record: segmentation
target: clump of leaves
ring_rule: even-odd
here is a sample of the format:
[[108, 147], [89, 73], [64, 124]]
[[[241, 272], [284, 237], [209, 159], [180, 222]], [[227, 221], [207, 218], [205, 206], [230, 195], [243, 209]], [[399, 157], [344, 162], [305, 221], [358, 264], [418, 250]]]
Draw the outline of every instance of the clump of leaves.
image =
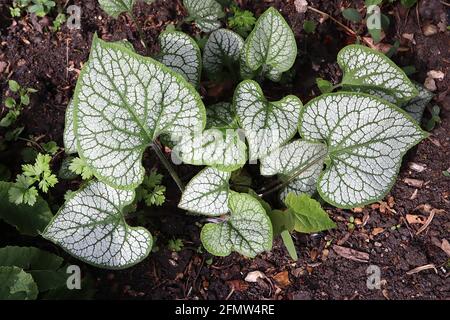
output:
[[38, 154], [34, 165], [28, 164], [22, 166], [23, 173], [17, 176], [16, 181], [13, 186], [9, 190], [9, 200], [16, 204], [27, 204], [32, 206], [37, 202], [38, 191], [35, 185], [35, 183], [42, 192], [47, 193], [50, 188], [55, 186], [58, 181], [57, 177], [52, 172], [50, 168], [51, 156], [42, 154]]
[[247, 10], [243, 10], [234, 3], [230, 8], [231, 14], [228, 18], [228, 26], [241, 36], [246, 38], [252, 30], [256, 22], [256, 19], [251, 11]]
[[9, 90], [18, 96], [18, 99], [11, 97], [6, 98], [4, 104], [7, 109], [8, 113], [0, 121], [0, 127], [8, 127], [15, 123], [21, 113], [24, 106], [28, 106], [30, 103], [30, 94], [38, 92], [32, 88], [25, 88], [21, 86], [14, 80], [9, 80], [8, 82]]
[[[340, 208], [355, 208], [381, 200], [390, 190], [396, 179], [404, 154], [426, 136], [417, 123], [405, 110], [419, 110], [409, 104], [418, 96], [419, 91], [402, 70], [384, 55], [360, 45], [347, 46], [338, 54], [338, 62], [344, 72], [342, 83], [334, 86], [324, 80], [320, 84], [325, 93], [304, 106], [298, 97], [290, 95], [278, 101], [269, 100], [256, 80], [267, 79], [279, 82], [283, 73], [291, 69], [297, 56], [297, 48], [293, 32], [276, 9], [271, 8], [262, 14], [247, 39], [232, 31], [220, 29], [212, 33], [205, 44], [203, 60], [196, 44], [183, 35], [171, 31], [161, 36], [162, 52], [157, 61], [139, 55], [123, 43], [107, 43], [94, 37], [90, 57], [79, 77], [74, 98], [66, 113], [65, 149], [68, 154], [78, 154], [95, 178], [69, 197], [42, 235], [80, 259], [103, 268], [122, 269], [142, 261], [152, 249], [153, 237], [146, 229], [129, 227], [124, 218], [136, 200], [154, 193], [161, 181], [157, 174], [146, 176], [142, 161], [144, 151], [151, 146], [183, 192], [179, 205], [181, 209], [204, 216], [207, 222], [202, 228], [201, 239], [206, 250], [214, 255], [226, 256], [235, 251], [251, 258], [272, 248], [273, 236], [281, 235], [291, 256], [297, 256], [290, 232], [319, 232], [335, 227], [334, 223], [315, 198], [318, 194], [325, 202]], [[219, 73], [227, 69], [227, 64], [239, 64], [243, 81], [238, 85], [231, 103], [224, 101], [206, 108], [194, 86], [198, 84], [202, 62], [207, 73]], [[162, 135], [174, 143], [172, 155], [186, 163], [206, 166], [185, 187], [159, 147], [158, 139]], [[276, 186], [256, 192], [252, 190], [253, 179], [238, 179], [235, 172], [242, 173], [248, 159], [259, 161], [261, 175], [276, 180]], [[274, 209], [262, 199], [278, 191], [282, 206]], [[208, 21], [206, 14], [194, 17], [197, 24], [218, 27], [216, 17]], [[204, 5], [207, 1], [184, 1], [185, 5]], [[235, 182], [250, 184], [238, 189]], [[156, 204], [155, 197], [150, 197], [149, 203]], [[344, 92], [332, 92], [342, 87]], [[191, 57], [185, 62], [181, 56]]]

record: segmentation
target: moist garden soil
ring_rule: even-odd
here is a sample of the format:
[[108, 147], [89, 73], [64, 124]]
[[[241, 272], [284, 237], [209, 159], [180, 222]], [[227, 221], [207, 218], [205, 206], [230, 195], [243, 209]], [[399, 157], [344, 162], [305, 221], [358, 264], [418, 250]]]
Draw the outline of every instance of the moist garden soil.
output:
[[[157, 167], [166, 175], [167, 201], [163, 207], [145, 210], [144, 224], [157, 238], [156, 249], [139, 265], [124, 271], [106, 271], [84, 265], [63, 253], [61, 249], [43, 240], [21, 237], [9, 226], [0, 223], [1, 245], [34, 245], [60, 254], [74, 263], [81, 264], [85, 273], [93, 275], [97, 291], [96, 298], [107, 299], [352, 299], [450, 299], [449, 233], [450, 229], [450, 179], [442, 174], [450, 167], [450, 105], [449, 90], [450, 40], [448, 31], [426, 36], [424, 32], [428, 25], [447, 24], [449, 7], [437, 0], [419, 1], [418, 8], [406, 9], [399, 5], [386, 6], [382, 11], [391, 17], [391, 25], [382, 44], [392, 44], [398, 39], [400, 48], [392, 59], [401, 66], [414, 66], [417, 71], [411, 78], [423, 84], [429, 70], [443, 71], [445, 78], [436, 82], [437, 88], [433, 103], [440, 106], [442, 121], [424, 142], [406, 155], [397, 183], [384, 201], [364, 208], [344, 210], [324, 206], [339, 227], [328, 232], [311, 235], [295, 234], [294, 239], [299, 255], [298, 262], [291, 261], [280, 239], [276, 239], [273, 250], [251, 260], [235, 254], [225, 258], [212, 257], [201, 249], [199, 236], [202, 218], [189, 216], [177, 208], [180, 195], [175, 185], [149, 150], [144, 160], [148, 168]], [[186, 14], [179, 0], [156, 0], [152, 5], [140, 4], [134, 9], [144, 33], [147, 50], [141, 43], [132, 21], [123, 15], [116, 20], [108, 18], [95, 0], [58, 1], [60, 8], [73, 4], [82, 8], [81, 30], [69, 30], [65, 25], [59, 33], [48, 30], [55, 14], [43, 19], [27, 17], [13, 21], [8, 14], [12, 0], [0, 0], [0, 96], [4, 102], [8, 78], [38, 90], [32, 97], [31, 105], [24, 110], [17, 125], [26, 127], [23, 136], [31, 135], [43, 142], [54, 140], [62, 145], [65, 109], [72, 96], [78, 75], [89, 54], [92, 37], [96, 33], [105, 40], [129, 40], [140, 54], [152, 55], [158, 52], [157, 37], [167, 25], [180, 23]], [[294, 70], [294, 82], [290, 84], [263, 83], [263, 88], [269, 99], [278, 99], [288, 94], [295, 94], [305, 102], [320, 94], [314, 80], [319, 77], [338, 83], [342, 74], [335, 61], [339, 50], [357, 39], [332, 21], [312, 12], [298, 13], [293, 1], [236, 1], [243, 7], [258, 15], [271, 5], [279, 9], [293, 29], [297, 39], [299, 54]], [[216, 84], [203, 82], [201, 92], [207, 104], [230, 99], [234, 88], [227, 83]], [[326, 1], [312, 0], [310, 5], [342, 21], [341, 8], [351, 6], [362, 8], [363, 1]], [[0, 161], [8, 165], [15, 175], [20, 169], [21, 159], [20, 151], [25, 145], [19, 141], [0, 157]], [[81, 181], [59, 183], [47, 198], [56, 211], [68, 189], [77, 190]], [[381, 287], [369, 289], [367, 269], [372, 265], [379, 267], [381, 272]], [[180, 165], [177, 170], [184, 181], [188, 181], [200, 168]], [[173, 239], [182, 239], [185, 247], [179, 252], [171, 252], [166, 244]], [[316, 21], [316, 33], [307, 34], [302, 30], [305, 19]], [[54, 170], [58, 169], [64, 156], [61, 152], [53, 161]], [[182, 25], [183, 31], [193, 34], [197, 32], [191, 25]], [[362, 30], [363, 26], [343, 21], [355, 31]], [[259, 272], [256, 282], [244, 281], [248, 275], [254, 276]], [[403, 34], [414, 34], [413, 40], [404, 38]], [[258, 173], [257, 166], [252, 166], [247, 171]], [[267, 180], [254, 182], [261, 187]], [[130, 224], [138, 224], [135, 218], [130, 218]]]

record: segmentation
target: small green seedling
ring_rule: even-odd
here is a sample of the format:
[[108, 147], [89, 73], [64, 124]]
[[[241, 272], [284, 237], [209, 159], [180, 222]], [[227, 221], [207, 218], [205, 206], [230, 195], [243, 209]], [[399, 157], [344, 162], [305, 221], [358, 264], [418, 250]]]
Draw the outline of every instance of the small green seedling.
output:
[[32, 0], [30, 5], [28, 8], [28, 12], [36, 14], [36, 16], [41, 17], [45, 17], [56, 5], [55, 1], [49, 0]]
[[49, 189], [55, 186], [58, 181], [57, 177], [52, 172], [50, 168], [51, 156], [48, 155], [38, 154], [34, 165], [28, 164], [22, 166], [23, 173], [17, 176], [16, 181], [9, 191], [9, 199], [12, 203], [19, 204], [26, 204], [32, 206], [36, 203], [38, 191], [35, 185], [37, 183], [38, 188], [43, 192], [48, 193]]
[[156, 170], [152, 170], [149, 175], [145, 176], [143, 183], [137, 190], [137, 196], [136, 198], [137, 202], [144, 201], [148, 207], [155, 206], [162, 206], [165, 201], [165, 197], [166, 187], [161, 184], [164, 175], [159, 174]]
[[55, 18], [53, 22], [53, 26], [52, 30], [55, 32], [58, 32], [61, 28], [61, 27], [67, 20], [67, 18], [65, 14], [63, 13], [59, 13], [56, 18]]
[[426, 122], [425, 127], [427, 131], [433, 131], [437, 124], [441, 123], [441, 121], [440, 114], [441, 110], [439, 106], [436, 105], [431, 108], [431, 118]]
[[233, 4], [230, 9], [232, 15], [228, 18], [228, 26], [242, 37], [246, 38], [252, 30], [256, 22], [256, 19], [251, 11], [245, 10], [240, 9], [237, 5]]
[[8, 111], [5, 117], [0, 120], [0, 127], [8, 127], [15, 123], [21, 113], [24, 106], [28, 106], [30, 103], [30, 94], [38, 92], [36, 89], [30, 88], [24, 88], [19, 85], [16, 81], [12, 80], [8, 81], [9, 90], [18, 96], [18, 99], [11, 97], [6, 98], [4, 104]]
[[183, 249], [184, 245], [183, 240], [181, 239], [172, 239], [174, 240], [169, 240], [168, 245], [168, 249], [171, 251], [175, 252], [179, 252]]

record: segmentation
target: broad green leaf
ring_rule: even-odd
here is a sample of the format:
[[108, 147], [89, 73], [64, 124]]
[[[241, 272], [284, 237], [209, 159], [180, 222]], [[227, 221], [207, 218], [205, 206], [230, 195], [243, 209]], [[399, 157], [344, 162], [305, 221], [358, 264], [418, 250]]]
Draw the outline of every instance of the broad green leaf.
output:
[[145, 171], [141, 163], [142, 155], [145, 149], [162, 134], [167, 134], [174, 138], [200, 131], [204, 128], [206, 115], [204, 106], [198, 93], [184, 78], [153, 59], [140, 56], [120, 45], [105, 42], [94, 36], [90, 58], [80, 75], [77, 85], [74, 101], [74, 124], [79, 154], [98, 179], [118, 188], [125, 189], [134, 189], [141, 184]]
[[347, 8], [342, 11], [342, 13], [343, 17], [348, 20], [352, 22], [357, 23], [361, 21], [362, 19], [362, 17], [358, 10], [357, 10], [353, 8]]
[[149, 254], [152, 246], [152, 236], [146, 229], [138, 227], [134, 228], [127, 225], [123, 213], [123, 208], [131, 204], [135, 196], [134, 191], [121, 190], [115, 189], [101, 182], [91, 182], [84, 188], [72, 196], [62, 207], [52, 221], [47, 227], [43, 235], [47, 239], [57, 244], [72, 255], [85, 262], [98, 267], [110, 269], [124, 269], [140, 262]]
[[327, 156], [327, 146], [321, 143], [297, 140], [273, 152], [268, 156], [261, 160], [261, 174], [265, 176], [280, 175], [282, 180], [287, 182], [290, 181], [289, 185], [282, 191], [280, 198], [283, 201], [287, 194], [293, 192], [297, 194], [306, 193], [311, 195], [317, 190], [317, 182], [322, 171], [325, 159]]
[[36, 248], [30, 247], [10, 247], [0, 248], [0, 266], [13, 266], [21, 268], [31, 274], [38, 287], [40, 292], [46, 291], [65, 285], [68, 275], [66, 274], [64, 269], [60, 269], [63, 262], [62, 258], [58, 256]]
[[56, 270], [62, 266], [63, 260], [62, 258], [54, 254], [32, 247], [27, 247], [7, 246], [9, 247], [0, 248], [0, 266], [14, 266], [19, 267], [25, 270]]
[[273, 232], [275, 236], [281, 235], [282, 232], [286, 230], [290, 232], [294, 230], [295, 224], [295, 219], [291, 212], [289, 211], [274, 210], [269, 213], [269, 215], [273, 228]]
[[229, 180], [231, 176], [231, 173], [222, 171], [212, 168], [206, 168], [193, 178], [186, 187], [179, 204], [179, 208], [189, 211], [209, 216], [219, 216], [229, 212], [228, 201], [230, 191], [229, 188]]
[[270, 79], [274, 81], [278, 81], [282, 73], [289, 70], [294, 64], [297, 54], [297, 47], [294, 35], [290, 27], [280, 13], [275, 9], [271, 7], [264, 12], [258, 20], [255, 27], [246, 40], [243, 53], [245, 62], [249, 69], [256, 71], [260, 71]]
[[133, 7], [136, 1], [137, 0], [98, 0], [101, 8], [110, 16], [114, 18], [117, 18], [121, 13], [128, 12], [132, 12]]
[[228, 256], [235, 251], [247, 257], [252, 258], [259, 254], [272, 248], [273, 234], [272, 226], [270, 220], [261, 204], [256, 199], [249, 195], [232, 192], [229, 197], [228, 203], [231, 213], [227, 220], [221, 223], [215, 224], [206, 224], [203, 228], [201, 234], [201, 240], [206, 250], [212, 254], [218, 256]]
[[326, 212], [322, 208], [319, 202], [311, 198], [307, 194], [297, 195], [291, 193], [286, 198], [285, 202], [290, 212], [293, 216], [294, 222], [294, 227], [295, 231], [305, 233], [313, 233], [335, 228], [336, 224], [331, 220]]
[[207, 129], [214, 128], [226, 128], [224, 129], [233, 128], [237, 128], [235, 123], [236, 117], [232, 104], [227, 102], [223, 102], [207, 107], [206, 111], [207, 117], [207, 122], [206, 127]]
[[165, 65], [174, 71], [179, 73], [188, 81], [195, 86], [199, 84], [201, 73], [201, 55], [200, 50], [196, 42], [188, 35], [182, 32], [176, 31], [167, 31], [160, 34], [159, 39], [161, 51], [158, 60]]
[[73, 120], [74, 107], [73, 100], [71, 100], [68, 105], [66, 110], [65, 119], [65, 125], [63, 137], [63, 141], [66, 155], [67, 154], [76, 154], [77, 152], [76, 144], [76, 140], [74, 131]]
[[204, 49], [203, 66], [209, 75], [216, 75], [221, 73], [226, 66], [233, 71], [234, 67], [239, 64], [242, 49], [244, 45], [244, 41], [241, 36], [234, 32], [226, 29], [220, 29], [213, 32], [209, 37]]
[[192, 136], [186, 135], [182, 138], [181, 142], [176, 145], [173, 151], [184, 163], [195, 165], [202, 165], [211, 166], [224, 171], [232, 172], [244, 166], [247, 160], [247, 147], [243, 138], [240, 137], [238, 131], [234, 129], [227, 129], [221, 130], [213, 128], [206, 130], [200, 134], [195, 134]]
[[282, 239], [285, 246], [289, 254], [294, 261], [298, 261], [298, 257], [294, 242], [293, 241], [291, 234], [286, 230], [284, 230], [281, 234]]
[[300, 112], [303, 105], [297, 97], [292, 95], [288, 96], [281, 100], [276, 102], [270, 102], [265, 98], [261, 88], [255, 81], [249, 80], [245, 80], [239, 84], [235, 92], [233, 104], [241, 127], [245, 132], [249, 144], [250, 154], [250, 159], [254, 160], [262, 158], [270, 152], [288, 141], [295, 135], [297, 131]]
[[422, 131], [415, 121], [404, 111], [378, 98], [363, 94], [341, 92], [343, 93], [326, 94], [309, 102], [302, 110], [300, 130], [300, 134], [304, 139], [312, 141], [321, 141], [327, 144], [329, 155], [329, 164], [325, 172], [321, 174], [318, 184], [318, 190], [323, 199], [337, 207], [346, 208], [359, 207], [380, 200], [391, 188], [399, 171], [403, 155], [410, 149], [426, 137], [426, 133]]
[[418, 91], [419, 91], [419, 95], [401, 107], [404, 109], [420, 124], [421, 123], [426, 106], [430, 103], [434, 96], [432, 92], [429, 91], [419, 84], [415, 84]]
[[405, 102], [415, 97], [418, 93], [416, 88], [406, 75], [403, 70], [383, 54], [375, 50], [359, 45], [348, 45], [339, 52], [337, 60], [344, 73], [342, 84], [345, 88], [359, 87], [363, 91], [369, 93], [365, 90], [381, 90], [393, 96], [397, 103]]
[[41, 232], [42, 232], [53, 217], [53, 215], [46, 201], [39, 196], [37, 196], [37, 200], [35, 204], [31, 206], [25, 204], [17, 205], [10, 202], [8, 193], [13, 184], [8, 182], [0, 182], [0, 219], [13, 226], [23, 235], [36, 236]]
[[31, 275], [20, 268], [16, 267], [8, 267], [0, 266], [0, 300], [35, 300], [38, 295], [38, 288]]
[[183, 0], [183, 3], [187, 10], [189, 15], [190, 19], [195, 21], [196, 25], [204, 32], [210, 32], [220, 28], [221, 24], [219, 19], [223, 17], [224, 13], [221, 5], [217, 2], [213, 0]]

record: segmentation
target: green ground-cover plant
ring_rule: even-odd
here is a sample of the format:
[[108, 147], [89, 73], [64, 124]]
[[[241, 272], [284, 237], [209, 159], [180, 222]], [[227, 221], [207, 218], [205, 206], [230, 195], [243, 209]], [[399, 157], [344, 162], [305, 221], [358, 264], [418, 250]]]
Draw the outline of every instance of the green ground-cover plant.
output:
[[14, 0], [12, 6], [10, 9], [10, 13], [12, 17], [19, 17], [22, 15], [22, 11], [25, 10], [39, 17], [45, 17], [56, 5], [55, 1], [49, 0]]
[[19, 98], [14, 98], [13, 96], [7, 97], [4, 102], [4, 105], [7, 109], [7, 113], [0, 121], [0, 127], [8, 127], [15, 123], [21, 113], [22, 109], [30, 104], [30, 94], [38, 92], [32, 88], [26, 88], [22, 87], [19, 83], [13, 80], [9, 80], [8, 83], [9, 91]]
[[[169, 31], [162, 36], [162, 53], [157, 60], [139, 55], [125, 43], [108, 43], [94, 37], [90, 56], [80, 75], [72, 102], [67, 110], [64, 143], [67, 154], [76, 154], [93, 176], [92, 180], [67, 197], [67, 201], [47, 227], [43, 235], [79, 259], [101, 268], [122, 269], [142, 261], [152, 249], [153, 237], [145, 228], [128, 226], [126, 218], [137, 199], [144, 199], [143, 190], [151, 195], [161, 181], [160, 177], [149, 178], [142, 164], [143, 153], [150, 145], [175, 180], [182, 193], [179, 207], [194, 214], [205, 216], [207, 222], [201, 230], [201, 239], [206, 250], [214, 255], [225, 256], [235, 251], [250, 258], [271, 249], [274, 236], [281, 235], [291, 256], [295, 258], [296, 254], [290, 232], [319, 232], [336, 226], [319, 204], [320, 199], [339, 208], [354, 208], [381, 200], [389, 191], [396, 179], [404, 154], [427, 135], [406, 111], [422, 111], [423, 101], [416, 103], [419, 91], [402, 70], [384, 55], [360, 45], [347, 46], [340, 52], [337, 60], [344, 73], [342, 83], [328, 86], [326, 93], [304, 105], [297, 97], [289, 95], [278, 101], [268, 101], [258, 82], [264, 78], [277, 82], [293, 65], [297, 56], [297, 46], [291, 29], [278, 11], [271, 7], [260, 16], [253, 30], [246, 39], [231, 31], [217, 28], [210, 34], [201, 58], [198, 47], [180, 32]], [[237, 85], [232, 101], [205, 107], [197, 90], [203, 62], [205, 74], [224, 72], [231, 65], [239, 65], [243, 81]], [[186, 163], [207, 166], [185, 186], [160, 148], [160, 137], [168, 137], [173, 144], [172, 155]], [[247, 160], [258, 160], [261, 176], [272, 177], [276, 184], [258, 189], [244, 169]], [[168, 47], [179, 53], [180, 47], [190, 52], [194, 64], [186, 63], [176, 54], [164, 59]], [[279, 191], [281, 204], [274, 209], [263, 198]], [[167, 35], [180, 40], [183, 46], [166, 45]], [[197, 15], [195, 21], [199, 25], [207, 15]]]

